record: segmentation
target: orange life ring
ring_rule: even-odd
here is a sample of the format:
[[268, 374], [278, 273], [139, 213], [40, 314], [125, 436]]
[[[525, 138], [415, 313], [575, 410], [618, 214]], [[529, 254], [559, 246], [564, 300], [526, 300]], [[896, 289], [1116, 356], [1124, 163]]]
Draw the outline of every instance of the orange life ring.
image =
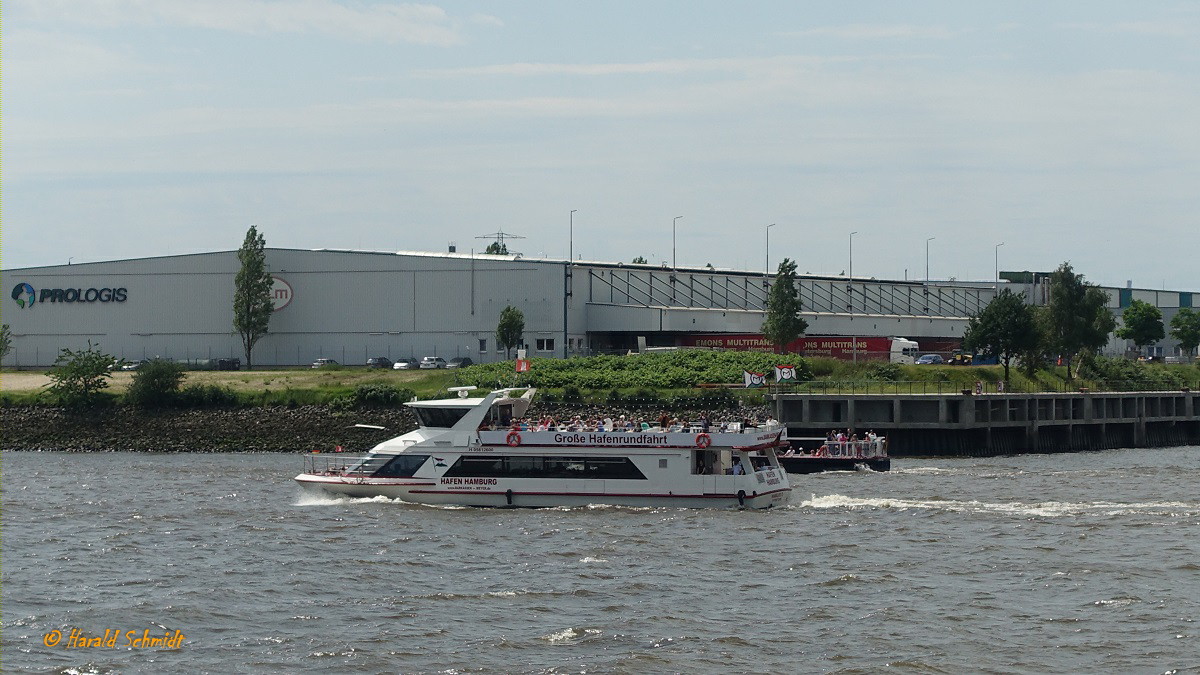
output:
[[708, 448], [711, 444], [711, 436], [707, 433], [701, 433], [696, 436], [695, 443], [697, 447], [703, 449]]
[[509, 446], [519, 446], [521, 442], [521, 438], [520, 433], [514, 430], [510, 431], [506, 438], [506, 441]]

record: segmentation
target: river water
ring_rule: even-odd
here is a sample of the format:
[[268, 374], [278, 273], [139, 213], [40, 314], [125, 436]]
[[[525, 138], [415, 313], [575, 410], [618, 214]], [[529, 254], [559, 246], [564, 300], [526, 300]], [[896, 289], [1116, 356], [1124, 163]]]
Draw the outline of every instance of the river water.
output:
[[[299, 457], [268, 454], [97, 454], [3, 453], [3, 671], [8, 672], [630, 672], [1005, 672], [1197, 672], [1200, 660], [1200, 447], [977, 459], [900, 459], [892, 472], [795, 476], [794, 505], [769, 512], [610, 508], [491, 510], [420, 507], [385, 500], [303, 499], [290, 479], [300, 468]], [[82, 639], [104, 636], [110, 629], [114, 646], [83, 646]], [[174, 638], [174, 650], [132, 639]]]

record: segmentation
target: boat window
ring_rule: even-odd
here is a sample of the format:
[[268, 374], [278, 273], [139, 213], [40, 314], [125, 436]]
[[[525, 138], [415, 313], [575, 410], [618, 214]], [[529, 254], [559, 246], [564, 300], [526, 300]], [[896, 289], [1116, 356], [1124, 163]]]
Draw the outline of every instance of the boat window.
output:
[[450, 428], [469, 412], [471, 408], [436, 408], [414, 407], [420, 426], [424, 427], [445, 428]]
[[561, 457], [493, 456], [483, 457], [465, 456], [460, 458], [444, 473], [448, 477], [557, 478], [610, 479], [627, 479], [644, 480], [645, 476], [628, 457]]
[[417, 455], [401, 454], [394, 457], [372, 475], [375, 477], [412, 477], [415, 473], [425, 462], [429, 456], [427, 455]]
[[512, 404], [497, 404], [492, 407], [485, 418], [485, 423], [492, 428], [506, 428], [511, 425], [512, 417]]

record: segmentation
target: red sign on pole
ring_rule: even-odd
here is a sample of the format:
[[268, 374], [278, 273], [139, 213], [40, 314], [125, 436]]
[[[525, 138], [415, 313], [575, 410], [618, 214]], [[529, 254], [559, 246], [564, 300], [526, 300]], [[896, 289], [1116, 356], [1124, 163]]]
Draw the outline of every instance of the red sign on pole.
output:
[[530, 361], [527, 359], [517, 359], [515, 363], [515, 370], [517, 373], [528, 372], [530, 369]]

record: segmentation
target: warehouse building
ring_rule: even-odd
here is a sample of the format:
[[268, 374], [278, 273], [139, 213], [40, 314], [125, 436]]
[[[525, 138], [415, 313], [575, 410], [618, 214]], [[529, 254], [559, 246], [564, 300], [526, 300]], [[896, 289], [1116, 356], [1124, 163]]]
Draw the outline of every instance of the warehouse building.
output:
[[[772, 278], [761, 272], [563, 260], [487, 254], [268, 249], [267, 262], [274, 280], [275, 309], [268, 333], [254, 348], [254, 365], [297, 365], [328, 357], [348, 365], [362, 365], [369, 357], [467, 357], [479, 363], [507, 358], [494, 335], [501, 311], [510, 304], [525, 315], [524, 345], [530, 355], [554, 357], [696, 343], [699, 336], [759, 334]], [[208, 253], [5, 270], [0, 275], [9, 296], [3, 299], [3, 322], [10, 325], [15, 341], [3, 364], [10, 367], [44, 367], [53, 363], [61, 349], [98, 345], [106, 352], [130, 361], [158, 357], [192, 361], [243, 357], [240, 341], [232, 327], [233, 279], [239, 267], [236, 250]], [[960, 339], [968, 318], [994, 298], [995, 286], [989, 283], [896, 281], [803, 275], [798, 282], [809, 334], [839, 336], [904, 336], [918, 341], [923, 351], [946, 351]], [[1150, 292], [1168, 306], [1190, 306], [1191, 294]], [[1109, 289], [1115, 310], [1132, 297], [1151, 297], [1131, 289]], [[1041, 298], [1038, 278], [1010, 285]]]

